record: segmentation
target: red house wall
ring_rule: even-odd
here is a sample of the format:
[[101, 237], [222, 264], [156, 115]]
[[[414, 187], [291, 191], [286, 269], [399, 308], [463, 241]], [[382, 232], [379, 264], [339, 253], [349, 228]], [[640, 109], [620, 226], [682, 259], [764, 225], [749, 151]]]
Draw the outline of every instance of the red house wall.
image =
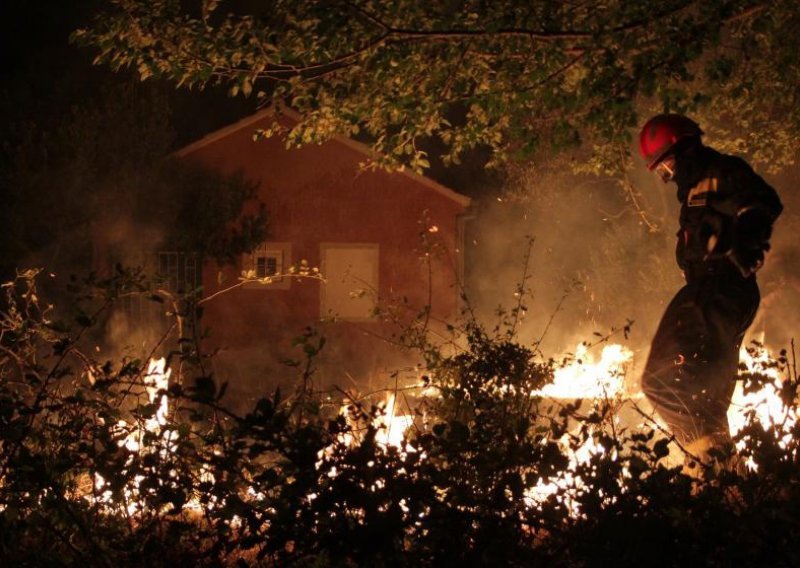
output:
[[[405, 320], [429, 303], [436, 320], [454, 316], [458, 302], [458, 217], [464, 213], [467, 200], [456, 195], [458, 201], [420, 178], [399, 173], [360, 171], [359, 164], [368, 156], [345, 141], [331, 141], [323, 145], [287, 150], [278, 137], [253, 143], [253, 130], [268, 125], [265, 118], [263, 124], [253, 123], [204, 144], [199, 143], [180, 154], [184, 160], [226, 173], [242, 172], [246, 178], [259, 182], [259, 197], [266, 205], [269, 216], [268, 241], [291, 242], [291, 262], [295, 264], [304, 258], [312, 266], [320, 266], [320, 243], [376, 243], [379, 247], [379, 297], [390, 305], [393, 299], [405, 299], [398, 311]], [[203, 324], [211, 329], [210, 346], [222, 348], [219, 358], [227, 372], [273, 376], [280, 373], [278, 360], [299, 356], [291, 341], [307, 326], [320, 327], [320, 282], [312, 280], [292, 280], [289, 289], [235, 289], [207, 303]], [[397, 326], [376, 320], [367, 322], [341, 322], [321, 327], [329, 341], [320, 359], [328, 374], [324, 382], [339, 382], [342, 378], [361, 380], [391, 371], [392, 367], [409, 361], [409, 356], [391, 345], [392, 335], [399, 331]], [[205, 266], [203, 281], [206, 296], [237, 282], [242, 267]], [[419, 259], [425, 254], [421, 234], [437, 245], [429, 267]], [[435, 232], [425, 230], [436, 226]]]

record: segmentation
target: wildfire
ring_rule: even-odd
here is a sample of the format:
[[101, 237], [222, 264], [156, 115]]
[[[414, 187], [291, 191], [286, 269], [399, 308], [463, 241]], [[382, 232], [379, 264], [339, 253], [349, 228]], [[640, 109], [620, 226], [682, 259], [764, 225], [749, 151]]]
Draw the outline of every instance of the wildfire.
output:
[[[593, 456], [605, 454], [605, 448], [592, 438], [588, 438], [575, 452], [569, 452], [569, 463], [566, 469], [557, 475], [546, 480], [540, 479], [535, 487], [526, 490], [524, 499], [527, 507], [535, 507], [553, 495], [557, 496], [558, 501], [566, 505], [573, 515], [579, 514], [579, 509], [575, 502], [575, 498], [578, 492], [584, 489], [585, 485], [579, 476], [575, 475], [576, 468], [589, 462]], [[567, 434], [558, 441], [563, 449], [569, 450], [568, 438]]]
[[[757, 374], [766, 378], [760, 389], [745, 393], [742, 381], [738, 381], [728, 412], [730, 435], [735, 436], [746, 426], [750, 413], [766, 429], [775, 427], [781, 436], [781, 443], [785, 446], [790, 438], [790, 433], [797, 421], [797, 414], [795, 410], [787, 406], [781, 396], [782, 380], [780, 372], [773, 363], [774, 359], [767, 349], [759, 344], [749, 349], [742, 348], [740, 352], [740, 361], [746, 366], [746, 372]], [[746, 464], [751, 469], [756, 470], [757, 466], [751, 459]], [[737, 443], [740, 450], [746, 445], [744, 440]]]
[[[148, 363], [148, 370], [143, 377], [143, 381], [150, 404], [158, 403], [158, 408], [154, 415], [146, 420], [143, 427], [133, 429], [122, 444], [132, 452], [138, 452], [141, 448], [141, 441], [145, 432], [158, 434], [167, 423], [168, 405], [167, 395], [162, 395], [159, 400], [159, 392], [165, 390], [169, 387], [169, 379], [171, 375], [171, 369], [167, 369], [165, 357], [158, 359], [151, 359]], [[122, 428], [129, 430], [130, 426], [125, 421], [121, 421], [117, 424]]]
[[377, 443], [385, 447], [390, 447], [401, 448], [406, 431], [413, 425], [414, 419], [412, 415], [401, 415], [396, 413], [396, 394], [390, 393], [387, 398], [385, 406], [384, 416], [376, 420], [375, 426], [379, 428], [376, 438]]
[[[625, 392], [625, 377], [633, 358], [633, 351], [619, 344], [605, 345], [598, 360], [594, 357], [585, 343], [580, 343], [577, 347], [570, 363], [555, 370], [553, 382], [534, 392], [533, 395], [554, 399], [585, 399], [606, 400], [621, 397]], [[579, 447], [573, 450], [570, 444], [570, 435], [566, 434], [557, 441], [562, 449], [569, 457], [569, 463], [566, 469], [554, 477], [539, 480], [536, 486], [528, 490], [525, 495], [525, 503], [530, 507], [535, 507], [550, 497], [555, 495], [560, 502], [567, 506], [574, 516], [579, 514], [575, 501], [576, 494], [583, 490], [584, 484], [580, 477], [575, 474], [580, 465], [587, 463], [593, 456], [605, 454], [605, 448], [590, 437]]]
[[619, 344], [611, 344], [604, 346], [599, 361], [595, 361], [586, 344], [582, 343], [577, 346], [572, 362], [565, 366], [555, 370], [553, 382], [533, 393], [542, 397], [568, 399], [573, 398], [583, 398], [594, 399], [613, 398], [620, 395], [624, 392], [625, 374], [633, 356], [632, 351]]
[[[132, 425], [122, 419], [116, 424], [120, 431], [129, 433], [119, 443], [119, 447], [124, 447], [134, 454], [147, 450], [142, 443], [146, 432], [162, 437], [169, 447], [170, 431], [161, 431], [167, 423], [168, 407], [168, 401], [166, 395], [159, 396], [159, 392], [168, 388], [171, 369], [166, 368], [166, 358], [161, 358], [148, 361], [148, 368], [142, 379], [150, 404], [158, 404], [156, 412], [140, 426]], [[127, 509], [130, 515], [137, 511], [137, 497], [139, 493], [139, 486], [144, 477], [138, 476], [131, 487], [126, 488], [124, 493], [127, 503]], [[95, 488], [99, 495], [99, 501], [105, 503], [112, 503], [112, 496], [110, 491], [104, 490], [107, 484], [104, 478], [99, 474], [95, 472]]]
[[[392, 391], [379, 406], [382, 410], [381, 414], [374, 419], [372, 424], [377, 430], [375, 437], [377, 444], [385, 448], [392, 447], [399, 448], [403, 447], [403, 440], [406, 432], [413, 424], [415, 418], [411, 414], [397, 414], [396, 394]], [[345, 404], [340, 410], [340, 414], [344, 416], [356, 431], [359, 425], [353, 423], [350, 406]], [[350, 432], [341, 436], [341, 441], [347, 445], [355, 443], [356, 439]]]
[[[579, 344], [568, 364], [556, 370], [551, 384], [531, 393], [531, 396], [559, 399], [621, 400], [626, 395], [625, 376], [631, 365], [634, 352], [619, 344], [606, 344], [598, 356], [591, 353], [586, 344]], [[772, 359], [767, 349], [743, 350], [740, 357], [749, 371], [769, 378], [757, 392], [744, 393], [741, 383], [737, 386], [729, 412], [731, 434], [735, 436], [744, 426], [751, 411], [765, 427], [779, 426], [786, 435], [797, 420], [796, 414], [785, 407], [780, 395], [781, 379], [778, 369], [769, 364]], [[121, 421], [118, 425], [121, 432], [128, 432], [118, 443], [134, 454], [151, 451], [169, 452], [172, 432], [167, 427], [169, 410], [167, 396], [162, 393], [168, 388], [171, 373], [164, 358], [150, 361], [143, 377], [144, 390], [151, 405], [156, 405], [156, 411], [139, 425]], [[585, 485], [576, 471], [595, 456], [604, 454], [607, 450], [591, 436], [577, 449], [569, 433], [557, 441], [569, 459], [569, 465], [556, 476], [540, 479], [537, 485], [525, 492], [525, 503], [533, 508], [554, 496], [576, 515], [580, 514], [575, 502]], [[376, 430], [376, 442], [383, 448], [396, 448], [406, 451], [416, 451], [404, 444], [406, 432], [414, 425], [414, 415], [400, 412], [396, 393], [390, 392], [379, 406], [381, 410], [371, 421]], [[137, 478], [125, 492], [126, 507], [131, 514], [137, 512], [141, 478]], [[95, 474], [95, 498], [102, 502], [111, 504], [112, 496], [103, 477]], [[156, 449], [144, 447], [145, 433], [150, 439], [163, 441]], [[348, 444], [356, 443], [357, 427], [352, 433], [345, 434], [342, 440]], [[349, 421], [354, 420], [350, 406], [343, 406], [341, 412]], [[419, 387], [429, 396], [435, 396], [427, 382]], [[202, 506], [191, 499], [184, 509], [198, 509]], [[201, 471], [201, 479], [214, 480], [210, 472]], [[254, 490], [250, 487], [247, 497], [256, 498]], [[333, 468], [327, 475], [335, 477], [337, 473]], [[318, 466], [322, 465], [323, 449]], [[620, 417], [614, 417], [617, 425]]]

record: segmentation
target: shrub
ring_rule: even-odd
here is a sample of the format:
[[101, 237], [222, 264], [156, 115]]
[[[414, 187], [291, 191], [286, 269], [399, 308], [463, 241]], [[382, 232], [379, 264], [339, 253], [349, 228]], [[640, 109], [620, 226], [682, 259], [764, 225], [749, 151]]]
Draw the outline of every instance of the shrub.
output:
[[[697, 480], [666, 460], [676, 444], [658, 428], [622, 428], [614, 420], [620, 400], [552, 402], [534, 393], [552, 379], [556, 363], [516, 341], [513, 331], [501, 326], [491, 333], [472, 320], [453, 355], [425, 346], [427, 390], [436, 392], [414, 404], [413, 424], [399, 444], [385, 441], [386, 407], [368, 404], [351, 393], [322, 397], [306, 388], [314, 365], [299, 365], [298, 391], [267, 395], [241, 416], [225, 409], [224, 388], [202, 373], [196, 350], [182, 349], [169, 355], [166, 362], [178, 373], [167, 387], [153, 386], [153, 372], [141, 359], [95, 362], [82, 347], [82, 340], [116, 298], [131, 291], [122, 272], [90, 296], [95, 304], [69, 326], [56, 323], [37, 291], [35, 270], [6, 283], [0, 342], [0, 558], [4, 565], [224, 565], [371, 566], [511, 565], [596, 566], [650, 563], [661, 565], [797, 565], [800, 554], [791, 537], [799, 527], [796, 512], [799, 503], [798, 425], [789, 425], [789, 433], [751, 421], [737, 436], [740, 456], [756, 460], [758, 471], [717, 465], [734, 461], [722, 454]], [[783, 374], [783, 397], [794, 413], [797, 382], [792, 361], [784, 354], [770, 364]], [[300, 341], [304, 353], [313, 359], [322, 345], [311, 332]], [[743, 379], [751, 385], [764, 378], [753, 372]], [[169, 412], [164, 418], [162, 400], [168, 400]]]

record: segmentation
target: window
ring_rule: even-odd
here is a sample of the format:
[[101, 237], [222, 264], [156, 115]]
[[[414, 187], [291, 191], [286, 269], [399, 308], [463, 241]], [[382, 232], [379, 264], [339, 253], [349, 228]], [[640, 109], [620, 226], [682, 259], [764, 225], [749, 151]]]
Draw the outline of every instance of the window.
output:
[[202, 269], [199, 257], [193, 253], [160, 251], [158, 255], [158, 275], [163, 279], [168, 289], [173, 292], [183, 294], [190, 293], [197, 290], [201, 285]]
[[[197, 313], [191, 306], [200, 296], [200, 290], [202, 283], [202, 263], [199, 255], [180, 251], [162, 251], [155, 253], [142, 251], [138, 254], [119, 254], [120, 262], [139, 263], [148, 273], [157, 275], [158, 288], [168, 291], [180, 302], [179, 309], [185, 313], [184, 326], [184, 334], [189, 336], [191, 332], [189, 328], [197, 323], [196, 319]], [[161, 340], [174, 322], [173, 305], [162, 296], [163, 302], [153, 301], [150, 294], [126, 294], [121, 296], [115, 307], [110, 326], [112, 336], [121, 338], [130, 344], [149, 345]]]
[[333, 316], [350, 321], [368, 321], [373, 319], [378, 292], [379, 256], [379, 248], [377, 244], [354, 244], [322, 243], [321, 248], [321, 272], [326, 281], [321, 287], [321, 317]]
[[268, 251], [263, 255], [256, 256], [256, 266], [255, 270], [257, 278], [262, 278], [270, 276], [274, 276], [280, 273], [279, 266], [282, 262], [280, 251]]
[[243, 255], [242, 264], [242, 272], [260, 279], [270, 278], [270, 282], [261, 282], [255, 281], [245, 283], [244, 287], [258, 289], [268, 288], [273, 289], [288, 289], [290, 284], [290, 278], [282, 276], [291, 264], [290, 255], [290, 243], [267, 242], [261, 244], [250, 254]]

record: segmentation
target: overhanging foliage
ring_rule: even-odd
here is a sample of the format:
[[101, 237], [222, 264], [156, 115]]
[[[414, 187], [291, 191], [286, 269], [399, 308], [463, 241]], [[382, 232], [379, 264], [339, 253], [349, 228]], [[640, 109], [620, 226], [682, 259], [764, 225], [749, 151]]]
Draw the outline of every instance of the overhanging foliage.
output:
[[489, 147], [492, 164], [544, 148], [565, 149], [586, 141], [595, 148], [595, 171], [614, 170], [629, 147], [631, 129], [641, 123], [643, 113], [665, 110], [712, 114], [704, 123], [723, 145], [754, 153], [755, 159], [777, 167], [795, 159], [794, 135], [800, 123], [797, 98], [800, 9], [795, 1], [711, 0], [552, 2], [420, 2], [416, 0], [281, 0], [260, 5], [217, 0], [187, 3], [176, 0], [113, 0], [89, 28], [76, 31], [74, 38], [99, 50], [96, 62], [137, 69], [141, 79], [161, 77], [190, 88], [224, 83], [233, 95], [257, 96], [262, 104], [285, 102], [303, 114], [303, 121], [289, 133], [290, 144], [317, 142], [336, 134], [365, 137], [385, 159], [385, 166], [406, 165], [420, 171], [430, 164], [421, 142], [434, 136], [443, 142], [445, 163], [456, 162], [470, 147]]

